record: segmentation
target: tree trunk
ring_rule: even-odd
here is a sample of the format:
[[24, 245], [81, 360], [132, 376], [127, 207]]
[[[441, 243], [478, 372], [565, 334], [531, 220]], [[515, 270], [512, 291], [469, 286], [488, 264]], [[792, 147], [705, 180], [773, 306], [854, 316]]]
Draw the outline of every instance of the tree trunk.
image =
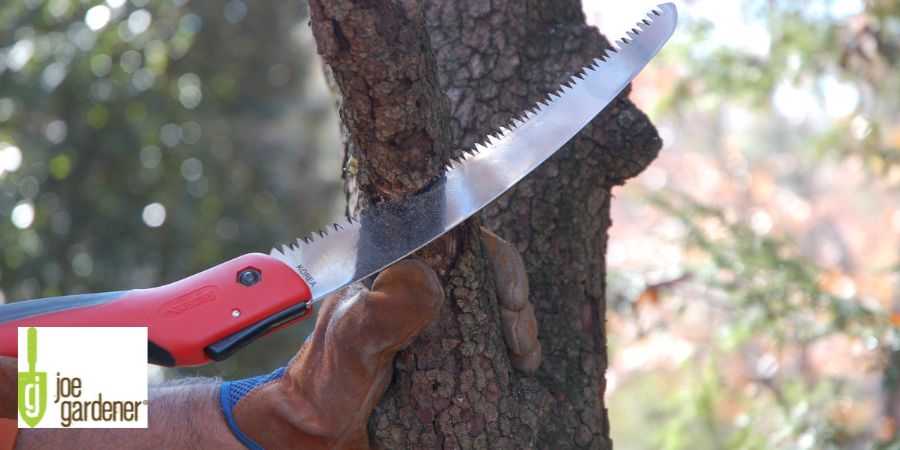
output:
[[[480, 214], [417, 254], [435, 267], [443, 281], [448, 300], [440, 315], [396, 361], [394, 381], [368, 423], [374, 445], [386, 448], [611, 448], [604, 398], [606, 361], [604, 276], [611, 187], [640, 172], [656, 155], [662, 143], [648, 119], [627, 100], [627, 90], [578, 136], [539, 169]], [[349, 210], [418, 191], [439, 174], [448, 160], [556, 89], [563, 80], [600, 54], [609, 45], [596, 29], [585, 25], [580, 2], [572, 0], [448, 0], [338, 1], [310, 0], [312, 25], [319, 48], [344, 98], [341, 113], [349, 133], [347, 178]], [[483, 258], [484, 248], [477, 226], [481, 222], [518, 247], [525, 260], [543, 349], [543, 363], [537, 374], [528, 376], [511, 368], [502, 334], [493, 278]]]

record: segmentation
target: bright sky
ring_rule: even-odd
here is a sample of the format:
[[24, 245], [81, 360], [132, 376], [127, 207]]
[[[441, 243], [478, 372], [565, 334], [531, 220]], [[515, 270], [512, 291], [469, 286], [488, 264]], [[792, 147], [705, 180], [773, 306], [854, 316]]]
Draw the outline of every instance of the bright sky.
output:
[[[736, 1], [706, 0], [688, 1], [679, 0], [673, 1], [682, 17], [690, 16], [694, 18], [710, 20], [717, 25], [714, 31], [716, 47], [720, 45], [750, 50], [763, 55], [768, 51], [769, 37], [762, 22], [749, 20], [742, 10], [742, 2]], [[661, 2], [652, 0], [635, 0], [626, 3], [607, 0], [584, 0], [583, 5], [587, 22], [598, 27], [610, 38], [614, 40], [621, 36], [648, 12]], [[677, 32], [673, 38], [677, 40], [679, 36]]]
[[[695, 44], [691, 50], [696, 55], [701, 56], [706, 52], [723, 46], [751, 53], [763, 58], [768, 55], [771, 38], [763, 21], [748, 16], [744, 8], [750, 1], [697, 0], [692, 1], [674, 0], [680, 17], [709, 21], [715, 25], [707, 48]], [[854, 86], [830, 76], [824, 76], [819, 82], [819, 87], [832, 94], [823, 100], [815, 96], [817, 86], [807, 85], [796, 86], [786, 83], [778, 87], [773, 106], [792, 123], [798, 124], [809, 119], [825, 120], [845, 117], [854, 112], [859, 101], [859, 94]], [[619, 39], [660, 2], [655, 0], [633, 0], [629, 2], [615, 2], [608, 0], [582, 0], [587, 23], [597, 26], [611, 41]], [[832, 0], [834, 1], [810, 2], [805, 12], [811, 16], [828, 15], [838, 20], [858, 14], [865, 8], [862, 0]], [[685, 37], [676, 30], [671, 42], [682, 42]]]
[[[743, 11], [743, 5], [750, 3], [746, 1], [698, 0], [693, 1], [673, 0], [681, 16], [689, 15], [695, 18], [711, 20], [717, 25], [716, 37], [720, 44], [742, 48], [752, 48], [758, 45], [757, 38], [767, 39], [764, 27], [759, 22], [751, 21]], [[616, 39], [658, 4], [663, 2], [656, 0], [633, 0], [629, 2], [620, 2], [608, 0], [583, 0], [583, 6], [588, 23], [599, 27], [607, 35]], [[865, 8], [862, 0], [833, 0], [828, 2], [809, 2], [807, 13], [814, 16], [826, 14], [839, 19], [857, 14]]]

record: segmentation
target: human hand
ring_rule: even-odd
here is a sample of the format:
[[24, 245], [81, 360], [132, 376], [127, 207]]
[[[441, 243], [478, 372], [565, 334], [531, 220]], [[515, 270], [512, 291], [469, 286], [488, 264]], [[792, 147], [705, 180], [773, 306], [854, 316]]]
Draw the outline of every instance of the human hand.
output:
[[[370, 290], [354, 286], [325, 301], [315, 331], [287, 367], [269, 375], [222, 385], [219, 402], [233, 432], [247, 446], [321, 448], [342, 447], [365, 448], [369, 445], [366, 427], [369, 415], [390, 381], [393, 358], [397, 351], [407, 346], [437, 313], [443, 301], [441, 285], [434, 272], [424, 263], [407, 259], [382, 272]], [[514, 247], [487, 230], [482, 230], [495, 277], [504, 336], [513, 366], [526, 372], [535, 371], [540, 363], [541, 352], [533, 310], [528, 300], [527, 277], [522, 259]], [[150, 428], [140, 438], [145, 442], [165, 442], [170, 448], [180, 448], [180, 442], [167, 431], [178, 427], [178, 417], [205, 417], [206, 391], [213, 386], [198, 380], [194, 386], [154, 387], [151, 391], [154, 398], [154, 415]], [[32, 433], [33, 442], [82, 442], [126, 442], [136, 436], [126, 430], [96, 430], [61, 430], [69, 434]], [[4, 417], [14, 433], [16, 412], [16, 359], [1, 357], [0, 362], [0, 422]], [[206, 428], [198, 428], [193, 431], [217, 434], [215, 423], [207, 422]], [[15, 437], [13, 433], [0, 441], [10, 446]], [[161, 409], [155, 408], [156, 403], [169, 405]]]
[[[417, 260], [404, 260], [383, 271], [376, 279], [370, 291], [356, 285], [325, 300], [313, 333], [287, 367], [263, 376], [224, 384], [220, 392], [222, 409], [235, 436], [250, 448], [369, 448], [367, 423], [372, 410], [390, 383], [394, 355], [410, 343], [438, 312], [443, 302], [443, 293], [440, 282], [431, 268]], [[494, 271], [504, 336], [513, 366], [525, 372], [533, 372], [540, 365], [541, 351], [534, 312], [528, 300], [528, 283], [523, 261], [514, 247], [487, 230], [482, 229], [489, 260]]]
[[409, 344], [439, 311], [443, 301], [443, 293], [440, 281], [432, 269], [420, 261], [404, 260], [383, 271], [375, 280], [370, 291], [356, 285], [324, 300], [315, 329], [288, 366], [269, 375], [224, 384], [220, 392], [222, 409], [235, 436], [249, 448], [368, 448], [367, 422], [371, 412], [390, 382], [394, 355]]
[[529, 290], [527, 274], [522, 257], [513, 245], [503, 240], [486, 228], [482, 228], [482, 235], [487, 247], [489, 261], [493, 269], [501, 316], [501, 324], [510, 359], [514, 368], [527, 373], [534, 373], [540, 365], [542, 354], [541, 345], [538, 339], [537, 324], [533, 308], [529, 300]]

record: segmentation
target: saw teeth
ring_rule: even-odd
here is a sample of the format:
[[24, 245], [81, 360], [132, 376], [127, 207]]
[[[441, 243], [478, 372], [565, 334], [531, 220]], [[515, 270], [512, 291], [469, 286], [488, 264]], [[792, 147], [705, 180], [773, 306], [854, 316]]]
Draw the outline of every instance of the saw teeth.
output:
[[662, 5], [647, 13], [647, 18], [635, 23], [634, 27], [618, 40], [612, 42], [609, 47], [602, 50], [597, 58], [564, 81], [557, 89], [549, 93], [531, 107], [509, 120], [506, 125], [499, 127], [484, 137], [471, 148], [461, 150], [458, 155], [450, 158], [445, 166], [446, 171], [452, 169], [485, 150], [490, 146], [496, 145], [513, 134], [517, 128], [526, 125], [529, 121], [542, 114], [544, 110], [550, 107], [599, 71], [603, 64], [615, 58], [618, 53], [625, 47], [630, 44], [653, 23], [654, 17], [662, 16]]
[[[602, 72], [603, 64], [623, 58], [619, 53], [629, 54], [633, 50], [642, 50], [627, 47], [636, 39], [639, 44], [648, 33], [652, 39], [655, 30], [654, 26], [662, 22], [665, 26], [671, 12], [671, 22], [678, 16], [674, 7], [670, 5], [661, 5], [651, 11], [618, 41], [610, 41], [608, 48], [602, 50], [597, 58], [592, 60], [590, 65], [582, 68], [539, 101], [510, 119], [502, 126], [496, 128], [479, 142], [466, 149], [455, 149], [445, 164], [446, 171], [459, 170], [459, 166], [479, 154], [488, 152], [492, 146], [514, 139], [513, 134], [521, 127], [536, 125], [538, 120], [548, 114], [556, 118], [562, 117], [548, 110], [565, 97], [573, 97], [589, 84], [598, 82], [596, 74]], [[294, 243], [273, 248], [270, 254], [297, 268], [297, 261], [321, 252], [334, 242], [340, 241], [344, 246], [361, 244], [363, 239], [361, 215], [356, 215], [299, 239]], [[337, 289], [343, 281], [336, 276], [318, 286], [323, 296], [329, 288]], [[370, 217], [379, 221], [377, 209], [372, 216], [365, 216], [367, 223]], [[331, 259], [319, 259], [318, 264], [329, 264]], [[357, 271], [360, 267], [371, 268], [357, 261]], [[392, 213], [389, 208], [381, 210], [386, 214]], [[671, 34], [671, 28], [662, 31]], [[327, 253], [328, 258], [332, 258], [332, 253]], [[656, 20], [662, 16], [662, 21]], [[493, 155], [485, 154], [488, 158]], [[658, 41], [653, 44], [662, 44]]]

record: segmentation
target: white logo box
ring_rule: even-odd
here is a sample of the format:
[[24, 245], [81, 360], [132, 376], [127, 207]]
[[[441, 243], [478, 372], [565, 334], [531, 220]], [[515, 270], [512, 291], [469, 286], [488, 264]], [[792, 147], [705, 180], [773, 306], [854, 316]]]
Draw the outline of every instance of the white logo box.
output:
[[[37, 348], [34, 372], [46, 374], [46, 404], [43, 416], [33, 428], [147, 428], [148, 414], [147, 327], [35, 327]], [[18, 332], [18, 366], [21, 384], [23, 373], [29, 373], [27, 327], [19, 327]], [[26, 408], [33, 413], [38, 394], [33, 386], [26, 390]], [[20, 407], [18, 421], [20, 429], [30, 427], [23, 419]]]

